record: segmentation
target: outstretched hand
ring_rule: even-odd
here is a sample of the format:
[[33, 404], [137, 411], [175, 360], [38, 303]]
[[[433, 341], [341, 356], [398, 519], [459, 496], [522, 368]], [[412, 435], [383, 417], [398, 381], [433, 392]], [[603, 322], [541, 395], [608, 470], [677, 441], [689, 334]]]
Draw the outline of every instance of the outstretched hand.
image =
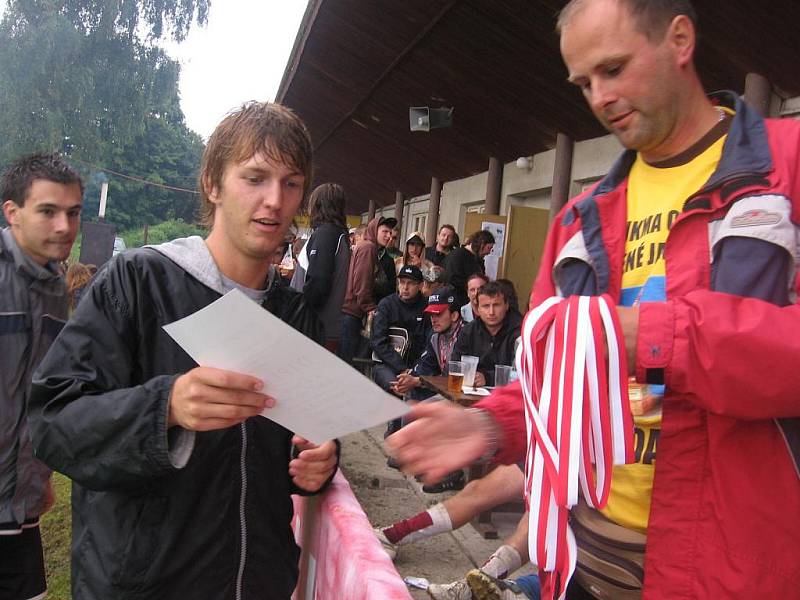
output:
[[482, 456], [489, 444], [480, 415], [466, 410], [450, 402], [442, 402], [416, 404], [406, 418], [413, 421], [388, 438], [386, 444], [389, 453], [397, 459], [403, 471], [415, 475], [420, 475], [425, 483], [435, 483], [449, 473], [473, 462]]

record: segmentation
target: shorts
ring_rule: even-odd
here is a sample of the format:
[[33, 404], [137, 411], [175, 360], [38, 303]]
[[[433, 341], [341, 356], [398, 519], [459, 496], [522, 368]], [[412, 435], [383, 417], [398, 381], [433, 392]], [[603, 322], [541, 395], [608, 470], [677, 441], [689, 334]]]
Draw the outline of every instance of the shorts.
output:
[[9, 535], [0, 535], [0, 596], [0, 600], [39, 600], [46, 597], [46, 582], [43, 552], [39, 526], [23, 528], [21, 533]]

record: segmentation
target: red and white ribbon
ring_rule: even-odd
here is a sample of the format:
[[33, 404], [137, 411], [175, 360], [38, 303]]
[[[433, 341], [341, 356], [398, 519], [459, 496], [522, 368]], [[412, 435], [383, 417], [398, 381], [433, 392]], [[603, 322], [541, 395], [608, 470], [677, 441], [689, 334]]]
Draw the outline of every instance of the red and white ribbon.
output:
[[531, 516], [529, 528], [529, 554], [542, 573], [542, 598], [564, 598], [567, 585], [575, 570], [577, 550], [574, 537], [568, 525], [568, 510], [578, 502], [578, 488], [589, 506], [602, 508], [608, 500], [613, 465], [634, 462], [633, 423], [628, 400], [626, 352], [614, 302], [607, 296], [574, 296], [566, 299], [551, 297], [526, 315], [522, 328], [522, 341], [516, 359], [524, 397], [529, 444], [526, 459], [526, 497]]

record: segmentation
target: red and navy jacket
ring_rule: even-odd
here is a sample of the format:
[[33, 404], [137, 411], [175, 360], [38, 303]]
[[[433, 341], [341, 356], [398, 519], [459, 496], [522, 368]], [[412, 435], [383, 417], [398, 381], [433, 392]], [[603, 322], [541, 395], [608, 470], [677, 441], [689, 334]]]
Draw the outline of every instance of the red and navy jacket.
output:
[[[666, 384], [649, 525], [645, 567], [644, 599], [790, 598], [800, 595], [800, 320], [798, 264], [800, 255], [800, 121], [763, 119], [729, 91], [712, 95], [713, 100], [736, 111], [718, 167], [707, 183], [687, 200], [672, 222], [664, 250], [666, 265], [666, 302], [641, 303], [635, 371], [638, 381]], [[567, 203], [552, 226], [530, 301], [531, 308], [551, 296], [609, 294], [619, 302], [626, 236], [627, 180], [636, 152], [626, 151], [597, 186]], [[489, 411], [504, 431], [504, 444], [497, 461], [510, 463], [523, 457], [527, 443], [520, 386], [514, 383], [476, 405]]]

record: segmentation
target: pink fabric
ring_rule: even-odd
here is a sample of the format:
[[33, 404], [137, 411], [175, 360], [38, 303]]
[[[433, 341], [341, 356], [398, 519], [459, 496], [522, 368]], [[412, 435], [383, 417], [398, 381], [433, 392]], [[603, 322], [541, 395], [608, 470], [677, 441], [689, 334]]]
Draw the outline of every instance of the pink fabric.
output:
[[[320, 499], [317, 526], [312, 537], [311, 548], [302, 550], [311, 552], [315, 562], [315, 598], [321, 600], [345, 597], [349, 600], [367, 600], [379, 598], [383, 600], [410, 600], [411, 596], [393, 564], [375, 536], [371, 525], [354, 495], [346, 479], [339, 470], [335, 476], [329, 488]], [[301, 539], [302, 515], [306, 498], [293, 496], [296, 517], [294, 525], [296, 537]]]

